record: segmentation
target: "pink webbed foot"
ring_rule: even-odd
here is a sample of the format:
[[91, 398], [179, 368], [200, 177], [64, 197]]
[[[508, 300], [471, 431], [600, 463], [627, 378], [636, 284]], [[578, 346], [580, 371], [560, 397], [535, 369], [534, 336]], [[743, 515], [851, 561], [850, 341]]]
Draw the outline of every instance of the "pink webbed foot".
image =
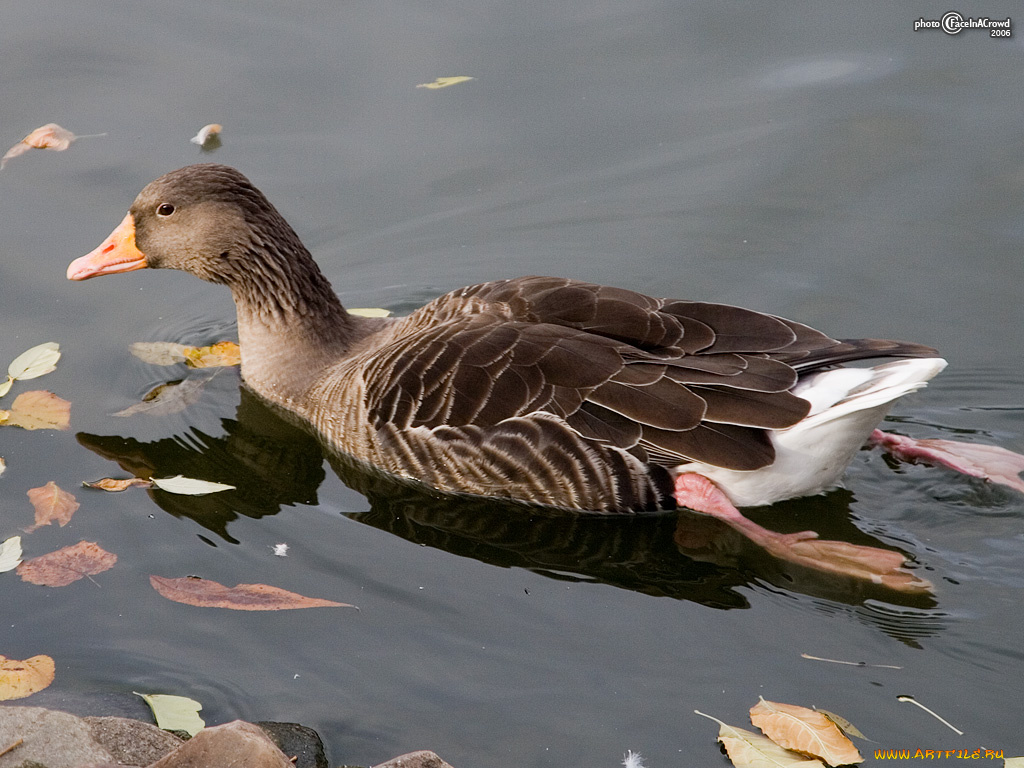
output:
[[916, 439], [884, 432], [876, 429], [868, 439], [871, 445], [879, 446], [898, 459], [909, 462], [920, 461], [925, 463], [942, 465], [964, 474], [1004, 485], [1024, 493], [1024, 482], [1019, 475], [1024, 469], [1024, 456], [996, 446], [966, 443], [941, 439]]
[[898, 552], [837, 541], [819, 539], [817, 533], [811, 531], [783, 534], [771, 531], [744, 517], [723, 492], [708, 479], [695, 473], [683, 473], [675, 478], [675, 497], [679, 505], [717, 518], [760, 546], [774, 557], [806, 567], [867, 581], [903, 592], [914, 593], [932, 592], [932, 585], [904, 568], [905, 558]]

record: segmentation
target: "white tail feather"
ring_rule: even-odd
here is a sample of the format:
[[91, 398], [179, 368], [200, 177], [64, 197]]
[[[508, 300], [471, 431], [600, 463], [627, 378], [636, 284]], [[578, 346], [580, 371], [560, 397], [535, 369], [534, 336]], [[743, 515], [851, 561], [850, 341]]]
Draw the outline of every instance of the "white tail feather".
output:
[[681, 472], [696, 472], [712, 480], [738, 506], [759, 506], [787, 499], [819, 493], [838, 484], [846, 467], [898, 398], [921, 388], [947, 365], [942, 358], [896, 360], [868, 368], [839, 368], [813, 374], [800, 381], [793, 392], [812, 403], [811, 413], [793, 427], [769, 433], [777, 453], [773, 465], [753, 471], [728, 470], [697, 463], [682, 465], [676, 469]]

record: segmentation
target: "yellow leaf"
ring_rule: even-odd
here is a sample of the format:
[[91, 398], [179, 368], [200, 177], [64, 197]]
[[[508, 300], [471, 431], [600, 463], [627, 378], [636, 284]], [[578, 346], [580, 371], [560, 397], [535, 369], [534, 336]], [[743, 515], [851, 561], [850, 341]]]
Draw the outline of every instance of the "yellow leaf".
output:
[[465, 76], [452, 76], [448, 77], [438, 77], [434, 82], [418, 84], [417, 88], [437, 89], [446, 87], [475, 79], [476, 78]]
[[240, 350], [236, 343], [228, 341], [222, 341], [213, 345], [199, 348], [192, 347], [187, 349], [185, 353], [187, 363], [190, 367], [197, 368], [222, 367], [239, 365], [241, 361]]
[[696, 714], [708, 718], [720, 724], [718, 739], [725, 747], [731, 761], [736, 768], [825, 768], [824, 764], [816, 759], [808, 760], [804, 755], [785, 749], [764, 736], [739, 728], [731, 726], [709, 715], [694, 709]]
[[762, 698], [750, 711], [751, 722], [758, 727], [773, 741], [782, 747], [820, 758], [831, 765], [836, 766], [863, 762], [863, 759], [853, 744], [832, 721], [820, 712], [799, 706], [767, 701]]
[[8, 375], [5, 381], [0, 383], [0, 397], [2, 397], [8, 393], [15, 379], [9, 375]]
[[9, 378], [23, 380], [32, 379], [54, 371], [57, 363], [61, 356], [58, 342], [47, 342], [29, 349], [14, 359], [10, 364], [8, 370]]
[[10, 659], [0, 654], [0, 700], [9, 700], [23, 698], [46, 688], [53, 681], [55, 674], [55, 664], [51, 657], [44, 655], [38, 655], [22, 661]]
[[30, 430], [43, 429], [54, 429], [65, 430], [70, 427], [70, 409], [71, 403], [47, 391], [29, 391], [21, 394], [15, 399], [9, 411], [0, 411], [0, 423]]
[[202, 706], [199, 702], [186, 697], [163, 694], [145, 694], [137, 692], [132, 692], [143, 698], [152, 710], [158, 727], [165, 730], [179, 730], [186, 731], [190, 736], [194, 736], [205, 727], [205, 723], [197, 713], [202, 710]]
[[347, 310], [349, 314], [366, 317], [387, 317], [391, 315], [391, 311], [383, 308], [355, 308]]

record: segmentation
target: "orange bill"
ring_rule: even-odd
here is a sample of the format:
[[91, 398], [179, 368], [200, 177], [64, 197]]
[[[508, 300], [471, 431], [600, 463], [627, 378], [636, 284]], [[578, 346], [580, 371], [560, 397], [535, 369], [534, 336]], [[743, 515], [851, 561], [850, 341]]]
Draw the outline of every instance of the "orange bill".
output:
[[102, 275], [128, 272], [148, 267], [145, 255], [138, 250], [135, 241], [135, 230], [133, 216], [129, 212], [122, 221], [100, 246], [88, 254], [77, 259], [70, 264], [67, 271], [67, 279], [79, 281]]

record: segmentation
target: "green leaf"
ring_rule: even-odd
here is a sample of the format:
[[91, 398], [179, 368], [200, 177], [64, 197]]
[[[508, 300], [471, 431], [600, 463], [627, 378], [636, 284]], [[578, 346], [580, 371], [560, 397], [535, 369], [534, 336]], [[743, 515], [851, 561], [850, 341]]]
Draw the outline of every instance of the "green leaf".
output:
[[203, 495], [233, 489], [235, 486], [185, 477], [179, 475], [174, 477], [161, 479], [151, 478], [154, 486], [170, 493], [185, 495]]
[[163, 694], [145, 694], [137, 692], [132, 692], [143, 698], [152, 710], [158, 727], [165, 730], [179, 730], [186, 731], [190, 736], [194, 736], [205, 727], [205, 723], [198, 714], [202, 707], [201, 703], [186, 697]]
[[56, 364], [61, 356], [58, 342], [47, 342], [36, 346], [24, 352], [12, 361], [8, 369], [9, 376], [13, 379], [24, 380], [36, 378], [55, 370]]
[[14, 536], [4, 541], [0, 545], [0, 572], [10, 571], [16, 568], [21, 562], [22, 553], [21, 540], [21, 536]]

